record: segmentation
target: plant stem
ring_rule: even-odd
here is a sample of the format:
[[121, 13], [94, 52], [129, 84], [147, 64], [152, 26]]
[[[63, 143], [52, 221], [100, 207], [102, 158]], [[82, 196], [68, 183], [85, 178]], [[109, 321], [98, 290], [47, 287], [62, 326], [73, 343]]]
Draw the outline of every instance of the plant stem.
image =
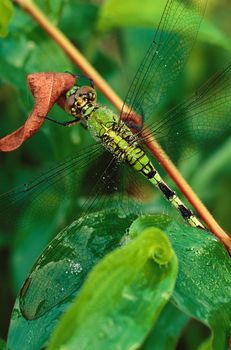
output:
[[[85, 75], [90, 77], [94, 82], [97, 87], [108, 100], [120, 111], [123, 105], [123, 102], [120, 98], [101, 76], [91, 65], [62, 32], [56, 27], [49, 20], [31, 0], [14, 0], [14, 2], [21, 6], [30, 16], [34, 18], [37, 22], [47, 33], [63, 50], [78, 67], [83, 71]], [[219, 225], [204, 205], [200, 200], [172, 162], [161, 147], [154, 138], [149, 136], [148, 139], [147, 146], [155, 157], [173, 180], [192, 206], [208, 227], [213, 234], [223, 243], [231, 254], [231, 238]], [[148, 133], [147, 128], [144, 134]]]

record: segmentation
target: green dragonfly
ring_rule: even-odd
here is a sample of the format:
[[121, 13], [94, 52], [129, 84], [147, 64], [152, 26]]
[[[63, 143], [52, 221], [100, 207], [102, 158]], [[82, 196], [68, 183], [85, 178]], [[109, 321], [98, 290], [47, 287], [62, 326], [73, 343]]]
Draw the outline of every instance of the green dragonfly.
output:
[[[75, 184], [88, 164], [101, 155], [106, 153], [105, 167], [101, 169], [93, 168], [93, 175], [89, 174], [89, 181], [92, 194], [78, 213], [78, 217], [88, 214], [93, 208], [106, 207], [110, 205], [111, 197], [106, 194], [118, 193], [118, 183], [115, 179], [117, 168], [121, 166], [127, 167], [129, 174], [138, 173], [160, 191], [163, 195], [180, 214], [189, 225], [204, 230], [205, 226], [166, 183], [161, 177], [154, 165], [150, 155], [143, 145], [149, 138], [151, 132], [166, 150], [173, 149], [178, 140], [183, 140], [186, 136], [186, 129], [183, 124], [187, 122], [187, 130], [200, 136], [207, 132], [209, 124], [213, 125], [210, 131], [214, 137], [219, 136], [223, 130], [229, 127], [229, 108], [227, 101], [231, 94], [231, 64], [212, 78], [190, 98], [166, 113], [161, 120], [155, 123], [151, 119], [171, 85], [175, 82], [183, 68], [195, 41], [207, 4], [207, 0], [185, 0], [180, 2], [176, 0], [167, 0], [161, 20], [150, 46], [145, 55], [128, 91], [124, 104], [119, 116], [104, 106], [100, 106], [96, 100], [96, 92], [91, 80], [89, 86], [81, 86], [77, 84], [66, 94], [66, 111], [73, 118], [63, 123], [47, 117], [51, 121], [66, 126], [82, 124], [93, 137], [95, 143], [80, 154], [72, 157], [53, 168], [33, 181], [5, 194], [0, 197], [0, 209], [2, 213], [17, 201], [22, 201], [27, 197], [36, 203], [32, 210], [34, 216], [52, 215], [51, 210], [57, 206], [57, 194], [54, 189], [58, 189], [61, 194], [71, 194], [75, 188]], [[25, 319], [32, 320], [44, 317], [50, 310], [76, 292], [79, 286], [75, 275], [68, 282], [68, 287], [58, 293], [55, 298], [49, 296], [41, 284], [37, 282], [40, 267], [46, 270], [48, 258], [66, 238], [65, 230], [53, 240], [38, 261], [22, 288], [19, 297], [20, 311]], [[66, 249], [65, 256], [54, 255], [56, 260], [66, 261], [65, 269], [59, 270], [60, 283], [64, 283], [68, 267], [73, 270], [73, 264], [76, 268], [76, 273], [86, 276], [88, 269], [83, 269], [79, 259], [72, 250]], [[135, 116], [139, 116], [139, 124], [134, 125], [133, 121]], [[146, 139], [142, 136], [147, 126], [149, 134]], [[55, 279], [54, 274], [48, 278]], [[116, 205], [120, 206], [118, 199]]]

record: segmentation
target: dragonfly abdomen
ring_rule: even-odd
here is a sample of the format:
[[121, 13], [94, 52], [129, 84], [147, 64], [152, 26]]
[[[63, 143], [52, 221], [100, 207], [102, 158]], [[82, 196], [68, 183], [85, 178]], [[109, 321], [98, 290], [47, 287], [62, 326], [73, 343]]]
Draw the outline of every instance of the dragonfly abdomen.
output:
[[164, 196], [171, 204], [174, 207], [179, 211], [182, 217], [190, 226], [195, 227], [202, 229], [205, 229], [204, 225], [203, 225], [190, 209], [187, 208], [177, 195], [176, 192], [171, 189], [163, 180], [160, 175], [156, 172], [155, 176], [151, 179], [150, 180], [161, 192]]

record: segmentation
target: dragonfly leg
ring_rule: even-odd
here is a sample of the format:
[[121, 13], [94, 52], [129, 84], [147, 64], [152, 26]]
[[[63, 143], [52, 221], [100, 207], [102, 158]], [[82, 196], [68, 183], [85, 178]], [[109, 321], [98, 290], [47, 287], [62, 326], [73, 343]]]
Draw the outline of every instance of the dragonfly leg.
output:
[[94, 88], [94, 81], [90, 78], [84, 75], [80, 74], [75, 74], [71, 72], [67, 71], [64, 72], [70, 74], [73, 76], [77, 79], [79, 78], [83, 78], [89, 80], [90, 84], [91, 87]]
[[67, 127], [66, 126], [76, 125], [75, 124], [79, 123], [79, 119], [74, 119], [69, 121], [63, 122], [58, 121], [47, 116], [46, 115], [45, 119], [50, 121], [59, 125]]

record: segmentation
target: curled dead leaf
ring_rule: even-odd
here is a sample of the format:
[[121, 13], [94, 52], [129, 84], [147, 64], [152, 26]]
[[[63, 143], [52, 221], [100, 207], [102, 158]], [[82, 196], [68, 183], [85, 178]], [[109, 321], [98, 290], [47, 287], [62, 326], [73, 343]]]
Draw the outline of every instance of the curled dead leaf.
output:
[[0, 139], [0, 151], [8, 152], [16, 149], [22, 145], [25, 141], [32, 136], [39, 130], [43, 123], [45, 118], [50, 110], [56, 102], [63, 108], [65, 100], [64, 95], [75, 83], [75, 77], [68, 73], [56, 73], [51, 72], [47, 73], [36, 73], [28, 75], [28, 85], [34, 98], [34, 107], [32, 111], [23, 126], [19, 128], [15, 131], [8, 135]]

